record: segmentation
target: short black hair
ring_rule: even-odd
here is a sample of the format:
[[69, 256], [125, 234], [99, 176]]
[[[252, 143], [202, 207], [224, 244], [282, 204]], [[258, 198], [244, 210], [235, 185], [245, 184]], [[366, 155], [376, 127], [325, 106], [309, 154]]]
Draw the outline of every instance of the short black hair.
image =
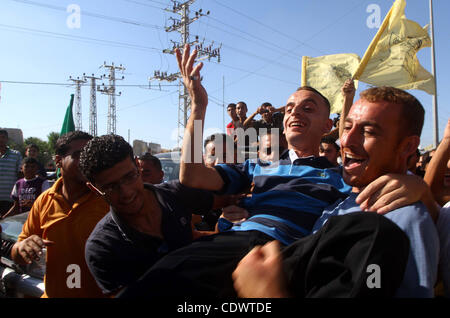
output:
[[271, 106], [273, 105], [269, 102], [265, 102], [260, 105], [264, 107]]
[[298, 88], [297, 91], [300, 91], [305, 90], [310, 91], [317, 94], [318, 95], [322, 98], [328, 110], [329, 113], [331, 109], [331, 106], [329, 101], [324, 95], [314, 88], [309, 86], [302, 86]]
[[33, 144], [30, 144], [26, 146], [26, 150], [33, 148], [34, 148], [39, 152], [40, 150], [38, 146], [36, 144], [32, 143]]
[[85, 146], [80, 155], [79, 167], [81, 172], [86, 178], [88, 181], [93, 182], [95, 175], [105, 170], [113, 167], [113, 166], [129, 157], [135, 164], [133, 150], [129, 143], [128, 144], [122, 136], [111, 134], [101, 136], [92, 138]]
[[206, 149], [206, 146], [211, 142], [215, 142], [218, 140], [219, 140], [223, 143], [224, 142], [234, 143], [233, 139], [228, 135], [223, 133], [216, 133], [218, 134], [214, 134], [207, 137], [204, 142], [204, 149]]
[[336, 139], [330, 136], [326, 136], [322, 137], [322, 138], [320, 143], [324, 143], [329, 144], [334, 146], [338, 152], [340, 151], [340, 147], [337, 145], [336, 140]]
[[8, 134], [7, 130], [3, 129], [0, 129], [0, 135], [6, 135], [4, 136], [9, 137]]
[[231, 103], [227, 105], [227, 110], [229, 107], [236, 108], [236, 104], [235, 103]]
[[22, 161], [22, 165], [29, 164], [34, 164], [38, 165], [38, 161], [34, 158], [30, 157], [25, 157]]
[[162, 170], [162, 165], [160, 159], [148, 152], [147, 152], [143, 155], [138, 157], [138, 159], [143, 161], [147, 161], [154, 165], [157, 169]]
[[55, 154], [58, 155], [62, 156], [66, 155], [66, 154], [69, 149], [69, 144], [74, 141], [77, 140], [90, 140], [93, 138], [92, 135], [82, 131], [74, 131], [63, 135], [59, 137], [56, 143], [55, 148]]
[[236, 107], [238, 104], [241, 104], [245, 106], [247, 110], [247, 104], [245, 102], [241, 101], [240, 101], [236, 103]]

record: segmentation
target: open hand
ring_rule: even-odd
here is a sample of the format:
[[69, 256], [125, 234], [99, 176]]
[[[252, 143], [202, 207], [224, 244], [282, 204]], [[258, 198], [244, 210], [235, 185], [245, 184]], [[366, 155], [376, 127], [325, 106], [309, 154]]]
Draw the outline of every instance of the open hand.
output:
[[201, 111], [205, 109], [208, 103], [208, 98], [207, 93], [201, 83], [200, 71], [203, 67], [203, 63], [199, 63], [194, 67], [194, 63], [197, 56], [197, 50], [193, 50], [192, 54], [190, 54], [190, 47], [187, 43], [184, 48], [183, 53], [177, 48], [175, 50], [177, 61], [183, 80], [184, 84], [188, 91], [191, 98], [192, 104], [192, 111], [195, 111], [196, 106], [201, 107]]

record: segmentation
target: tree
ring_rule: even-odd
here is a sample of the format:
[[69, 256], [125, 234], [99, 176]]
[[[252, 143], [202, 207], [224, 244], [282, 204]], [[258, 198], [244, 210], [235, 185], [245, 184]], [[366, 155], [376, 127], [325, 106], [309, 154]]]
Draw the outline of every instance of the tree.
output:
[[61, 135], [57, 132], [50, 132], [47, 136], [49, 149], [51, 152], [52, 156], [55, 155], [56, 142], [60, 136]]
[[41, 140], [40, 138], [34, 137], [29, 137], [25, 139], [24, 143], [25, 147], [31, 144], [34, 144], [38, 146], [39, 150], [38, 161], [39, 161], [45, 165], [49, 162], [52, 161], [52, 154], [50, 149], [49, 148], [49, 144], [45, 141]]

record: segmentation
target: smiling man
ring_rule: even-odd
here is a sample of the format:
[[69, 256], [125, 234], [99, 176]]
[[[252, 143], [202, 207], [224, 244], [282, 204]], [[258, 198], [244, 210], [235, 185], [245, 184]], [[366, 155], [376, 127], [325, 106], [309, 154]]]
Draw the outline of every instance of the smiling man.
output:
[[187, 244], [192, 240], [191, 221], [192, 213], [204, 213], [213, 207], [213, 196], [210, 192], [188, 188], [175, 181], [153, 185], [149, 183], [144, 184], [137, 162], [134, 158], [132, 147], [119, 135], [105, 135], [91, 139], [85, 147], [80, 158], [80, 169], [88, 181], [87, 186], [110, 205], [110, 211], [95, 227], [86, 244], [85, 256], [87, 264], [98, 285], [105, 295], [112, 295], [136, 280], [154, 263], [166, 253]]
[[[253, 184], [252, 196], [242, 200], [241, 206], [247, 210], [250, 216], [246, 221], [235, 224], [228, 231], [197, 240], [190, 245], [169, 254], [160, 261], [137, 282], [122, 293], [123, 297], [137, 297], [169, 295], [198, 296], [235, 296], [231, 274], [239, 261], [253, 247], [276, 239], [284, 245], [288, 245], [299, 239], [311, 234], [312, 228], [326, 206], [347, 197], [351, 190], [343, 181], [339, 168], [333, 167], [326, 158], [318, 156], [320, 142], [322, 135], [330, 130], [332, 122], [329, 118], [330, 105], [327, 99], [318, 91], [310, 87], [301, 87], [289, 97], [286, 104], [284, 120], [284, 129], [289, 149], [282, 154], [279, 161], [266, 163], [256, 160], [250, 160], [238, 165], [217, 165], [211, 168], [200, 162], [196, 162], [194, 127], [195, 120], [204, 121], [208, 97], [200, 81], [200, 70], [203, 64], [193, 66], [196, 56], [196, 50], [190, 56], [190, 48], [186, 45], [182, 56], [180, 50], [176, 50], [178, 63], [185, 85], [188, 89], [192, 102], [192, 109], [183, 140], [183, 154], [180, 166], [180, 180], [182, 184], [192, 187], [232, 194], [240, 193]], [[374, 223], [371, 233], [384, 233], [378, 227], [380, 223]]]
[[11, 250], [11, 257], [17, 264], [31, 264], [34, 260], [38, 261], [42, 255], [42, 249], [47, 246], [45, 282], [45, 292], [43, 297], [56, 298], [77, 298], [81, 297], [90, 298], [104, 296], [87, 268], [84, 256], [84, 250], [87, 239], [98, 221], [104, 217], [108, 210], [107, 204], [92, 193], [86, 185], [86, 181], [79, 169], [79, 160], [81, 151], [92, 136], [84, 132], [74, 131], [61, 136], [56, 142], [55, 157], [56, 166], [61, 170], [61, 176], [51, 188], [41, 194], [33, 204], [17, 241]]
[[[415, 97], [402, 90], [390, 87], [375, 87], [361, 93], [361, 98], [352, 106], [346, 119], [341, 138], [341, 154], [343, 158], [343, 175], [345, 182], [353, 187], [349, 197], [325, 209], [323, 214], [314, 226], [314, 231], [318, 231], [307, 240], [300, 240], [288, 247], [280, 254], [276, 246], [272, 244], [254, 250], [245, 257], [234, 272], [235, 285], [240, 295], [246, 297], [309, 296], [327, 292], [333, 288], [333, 279], [341, 281], [345, 280], [345, 276], [329, 274], [333, 263], [337, 264], [342, 261], [342, 267], [346, 268], [351, 262], [350, 252], [347, 256], [341, 249], [344, 244], [337, 239], [345, 236], [350, 232], [344, 231], [332, 241], [324, 241], [319, 244], [310, 244], [314, 239], [318, 239], [326, 226], [335, 221], [337, 217], [356, 215], [361, 209], [356, 199], [359, 193], [372, 187], [371, 182], [388, 173], [406, 174], [408, 157], [418, 148], [424, 118], [424, 109]], [[398, 226], [409, 237], [409, 253], [404, 275], [397, 277], [391, 277], [390, 281], [400, 278], [400, 283], [394, 295], [398, 297], [432, 297], [437, 274], [439, 243], [435, 226], [425, 206], [421, 203], [415, 203], [394, 210], [384, 216]], [[429, 201], [432, 195], [425, 186], [422, 200]], [[361, 222], [373, 217], [373, 213], [363, 213]], [[384, 244], [386, 249], [390, 248], [391, 240], [385, 240]], [[390, 275], [381, 265], [381, 275]], [[316, 269], [321, 267], [329, 269], [323, 273]], [[396, 253], [404, 253], [406, 249], [399, 249]], [[315, 255], [322, 255], [321, 259], [314, 259]], [[317, 273], [321, 273], [321, 277], [315, 281]], [[416, 188], [407, 189], [414, 193]], [[384, 259], [379, 257], [376, 264]], [[321, 285], [316, 282], [328, 282]], [[381, 282], [382, 286], [390, 282]], [[311, 294], [305, 293], [309, 289]]]

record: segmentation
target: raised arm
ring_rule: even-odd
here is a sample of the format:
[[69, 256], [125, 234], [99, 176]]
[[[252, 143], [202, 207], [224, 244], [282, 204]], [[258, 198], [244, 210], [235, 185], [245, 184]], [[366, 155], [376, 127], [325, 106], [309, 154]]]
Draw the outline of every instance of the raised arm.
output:
[[191, 101], [191, 114], [187, 122], [183, 140], [179, 178], [181, 183], [186, 186], [208, 190], [219, 190], [223, 187], [224, 183], [219, 173], [213, 168], [206, 167], [203, 162], [202, 149], [204, 119], [208, 102], [208, 98], [206, 90], [201, 84], [200, 71], [204, 63], [199, 63], [194, 67], [194, 63], [198, 53], [195, 49], [190, 55], [190, 49], [189, 45], [185, 45], [183, 55], [178, 48], [175, 51], [178, 64], [183, 80], [185, 86], [189, 93]]
[[257, 114], [260, 114], [261, 110], [261, 107], [258, 107], [256, 111], [252, 114], [244, 121], [243, 126], [244, 130], [248, 128], [249, 128], [250, 125], [252, 121]]
[[450, 119], [448, 119], [447, 125], [445, 129], [443, 138], [431, 160], [428, 165], [424, 177], [424, 181], [429, 185], [434, 196], [436, 201], [441, 205], [443, 205], [450, 200], [450, 187], [445, 187], [444, 182], [446, 172], [448, 167], [448, 163], [450, 158]]

